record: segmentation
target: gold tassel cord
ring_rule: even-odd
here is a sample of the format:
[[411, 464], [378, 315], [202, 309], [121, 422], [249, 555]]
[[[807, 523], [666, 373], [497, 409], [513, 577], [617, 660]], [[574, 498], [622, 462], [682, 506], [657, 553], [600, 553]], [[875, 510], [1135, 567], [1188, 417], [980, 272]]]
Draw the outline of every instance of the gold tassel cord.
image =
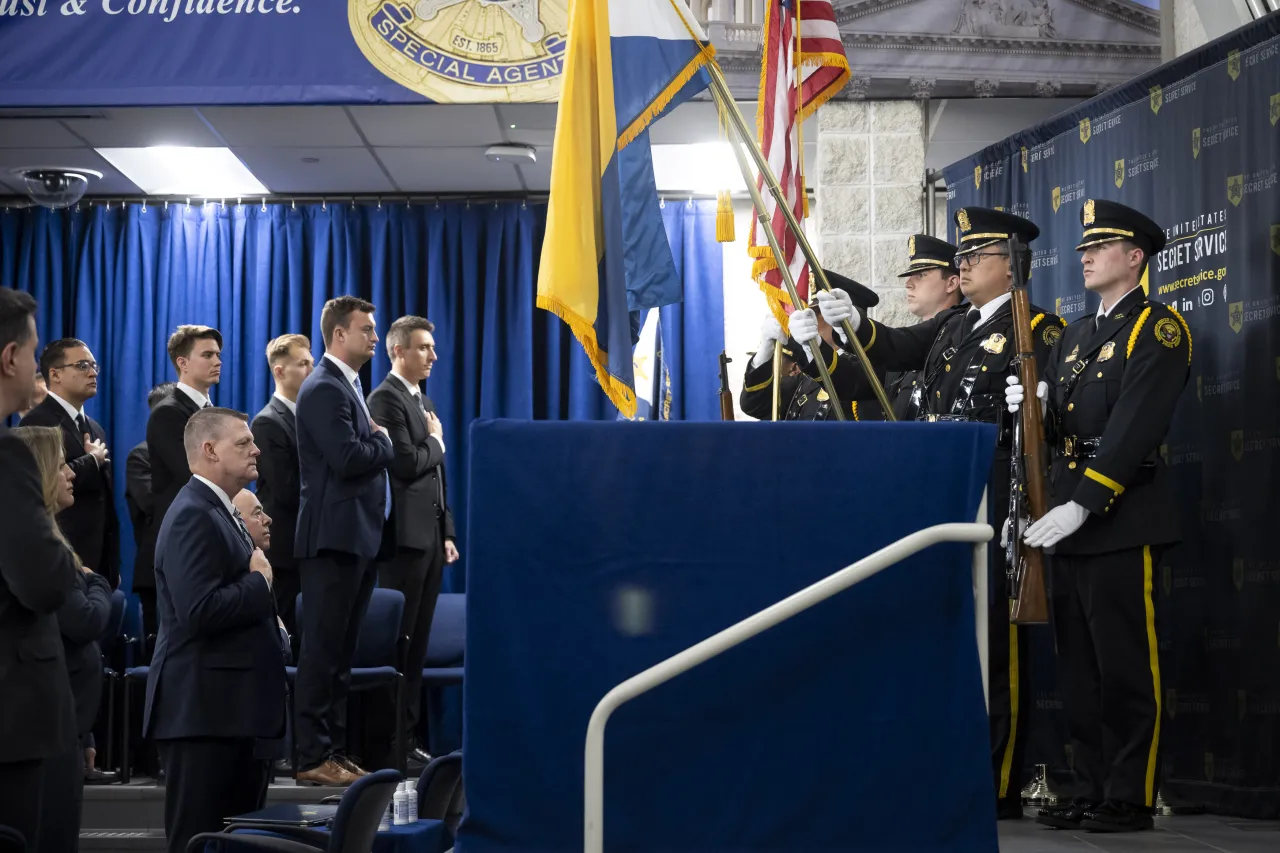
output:
[[716, 238], [719, 243], [732, 243], [736, 241], [734, 214], [732, 199], [729, 191], [721, 191], [717, 196]]

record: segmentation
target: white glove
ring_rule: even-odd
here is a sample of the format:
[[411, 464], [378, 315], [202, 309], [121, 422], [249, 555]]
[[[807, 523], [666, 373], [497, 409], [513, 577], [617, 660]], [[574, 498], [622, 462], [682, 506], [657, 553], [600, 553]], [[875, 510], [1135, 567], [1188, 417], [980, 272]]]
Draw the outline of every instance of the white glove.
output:
[[795, 311], [789, 318], [789, 326], [792, 337], [800, 344], [807, 344], [817, 339], [819, 335], [817, 318], [813, 309], [806, 308]]
[[781, 326], [773, 315], [768, 314], [762, 324], [761, 338], [757, 351], [751, 362], [751, 368], [758, 368], [772, 359], [774, 352], [774, 342], [786, 339]]
[[1050, 548], [1075, 532], [1084, 524], [1090, 512], [1073, 500], [1051, 510], [1030, 526], [1023, 538], [1027, 545], [1036, 548]]
[[822, 291], [818, 293], [817, 300], [825, 321], [833, 327], [837, 327], [847, 319], [853, 329], [856, 333], [860, 325], [861, 317], [854, 309], [852, 300], [848, 293], [839, 289], [834, 289], [830, 291]]
[[[1005, 393], [1005, 401], [1009, 412], [1017, 414], [1025, 397], [1025, 391], [1020, 382], [1019, 377], [1010, 375], [1006, 378], [1007, 386]], [[1042, 417], [1047, 412], [1048, 387], [1046, 382], [1042, 380], [1037, 384], [1036, 396], [1041, 401]]]

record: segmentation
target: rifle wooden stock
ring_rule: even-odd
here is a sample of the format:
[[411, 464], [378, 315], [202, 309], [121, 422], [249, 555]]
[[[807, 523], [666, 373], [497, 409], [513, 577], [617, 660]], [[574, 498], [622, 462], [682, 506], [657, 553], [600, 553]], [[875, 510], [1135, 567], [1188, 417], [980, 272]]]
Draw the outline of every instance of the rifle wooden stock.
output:
[[[1022, 432], [1022, 441], [1024, 482], [1012, 481], [1011, 489], [1022, 489], [1032, 522], [1041, 518], [1048, 509], [1045, 442], [1041, 409], [1036, 392], [1041, 376], [1035, 356], [1028, 289], [1021, 271], [1020, 255], [1028, 250], [1017, 240], [1010, 240], [1010, 260], [1013, 283], [1011, 299], [1019, 377], [1024, 393], [1024, 402], [1018, 413]], [[1022, 565], [1013, 567], [1021, 579], [1010, 605], [1010, 621], [1016, 624], [1046, 624], [1049, 620], [1044, 561], [1044, 556], [1040, 550], [1021, 545], [1017, 552]], [[1019, 536], [1018, 519], [1014, 519], [1010, 536]]]
[[729, 384], [728, 364], [731, 360], [723, 350], [719, 356], [719, 365], [720, 383], [719, 396], [722, 421], [735, 421], [733, 397]]

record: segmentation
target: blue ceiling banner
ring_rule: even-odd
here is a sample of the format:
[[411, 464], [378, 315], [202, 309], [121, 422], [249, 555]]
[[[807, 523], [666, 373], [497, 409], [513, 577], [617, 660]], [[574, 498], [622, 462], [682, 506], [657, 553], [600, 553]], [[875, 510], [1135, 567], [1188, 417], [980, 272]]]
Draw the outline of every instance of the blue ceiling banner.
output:
[[554, 102], [558, 100], [568, 18], [568, 0], [253, 0], [0, 0], [0, 108], [322, 104]]
[[[1162, 683], [1161, 788], [1169, 804], [1205, 807], [1216, 813], [1273, 819], [1280, 815], [1280, 567], [1272, 537], [1280, 487], [1280, 273], [1280, 14], [1274, 14], [1084, 104], [992, 146], [945, 170], [950, 212], [968, 205], [999, 206], [1037, 222], [1042, 234], [1033, 244], [1032, 297], [1071, 321], [1096, 311], [1098, 298], [1084, 289], [1077, 251], [1082, 206], [1091, 198], [1115, 200], [1145, 212], [1165, 228], [1169, 246], [1152, 258], [1146, 283], [1151, 298], [1176, 308], [1185, 317], [1194, 341], [1192, 374], [1162, 450], [1179, 507], [1183, 543], [1162, 560], [1157, 598]], [[1046, 765], [1065, 782], [1071, 776], [1071, 758], [1049, 631], [1037, 633], [1028, 762]]]

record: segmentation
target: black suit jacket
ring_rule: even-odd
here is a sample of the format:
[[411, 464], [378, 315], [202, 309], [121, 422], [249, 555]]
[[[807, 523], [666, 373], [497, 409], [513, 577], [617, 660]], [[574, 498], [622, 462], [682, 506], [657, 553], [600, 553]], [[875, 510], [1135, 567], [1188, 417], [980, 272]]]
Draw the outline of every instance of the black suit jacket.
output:
[[338, 551], [372, 559], [381, 552], [386, 504], [386, 470], [395, 456], [390, 440], [374, 434], [356, 392], [337, 365], [327, 358], [321, 358], [312, 374], [304, 382], [297, 401], [297, 430], [301, 488], [294, 553], [299, 560], [314, 557], [322, 550]]
[[127, 455], [125, 468], [126, 476], [125, 499], [134, 533], [135, 543], [141, 543], [145, 537], [152, 513], [154, 501], [151, 492], [151, 470], [148, 450], [145, 440], [133, 448]]
[[77, 734], [82, 736], [91, 732], [97, 717], [101, 696], [103, 667], [99, 641], [110, 620], [112, 591], [105, 578], [99, 575], [80, 572], [76, 585], [56, 614], [63, 644], [68, 673], [75, 706]]
[[151, 490], [153, 506], [146, 540], [138, 545], [139, 555], [133, 580], [133, 588], [156, 588], [154, 573], [156, 538], [160, 524], [173, 501], [190, 478], [183, 440], [186, 422], [198, 409], [196, 404], [182, 389], [176, 388], [152, 410], [147, 423], [146, 440], [151, 468]]
[[[59, 427], [63, 434], [65, 460], [75, 476], [73, 487], [75, 503], [56, 517], [59, 527], [85, 565], [107, 578], [113, 588], [118, 586], [120, 563], [119, 528], [114, 501], [113, 475], [110, 463], [100, 466], [92, 456], [84, 451], [83, 435], [75, 422], [51, 393], [22, 419], [21, 426]], [[99, 423], [85, 416], [92, 439], [105, 442], [107, 436]]]
[[283, 402], [273, 396], [271, 400], [254, 418], [251, 427], [255, 442], [261, 452], [258, 461], [257, 495], [265, 511], [272, 518], [271, 545], [266, 553], [274, 571], [295, 570], [294, 542], [300, 495], [300, 485], [295, 416]]
[[0, 539], [4, 543], [0, 550], [0, 763], [46, 758], [72, 749], [76, 734], [72, 699], [65, 658], [55, 613], [73, 589], [81, 572], [70, 549], [56, 536], [45, 509], [39, 468], [26, 446], [6, 429], [0, 426]]
[[455, 538], [454, 522], [447, 501], [447, 484], [444, 471], [444, 450], [440, 442], [430, 437], [423, 411], [435, 413], [434, 406], [424, 394], [420, 403], [399, 379], [389, 375], [369, 397], [368, 404], [374, 421], [388, 430], [394, 450], [394, 457], [389, 468], [391, 475], [396, 545], [427, 551], [443, 547], [443, 540]]
[[285, 720], [285, 667], [272, 592], [264, 577], [248, 570], [254, 548], [214, 491], [192, 477], [180, 492], [158, 529], [155, 567], [160, 628], [148, 677], [144, 732], [158, 739], [193, 738], [275, 738], [283, 736]]

